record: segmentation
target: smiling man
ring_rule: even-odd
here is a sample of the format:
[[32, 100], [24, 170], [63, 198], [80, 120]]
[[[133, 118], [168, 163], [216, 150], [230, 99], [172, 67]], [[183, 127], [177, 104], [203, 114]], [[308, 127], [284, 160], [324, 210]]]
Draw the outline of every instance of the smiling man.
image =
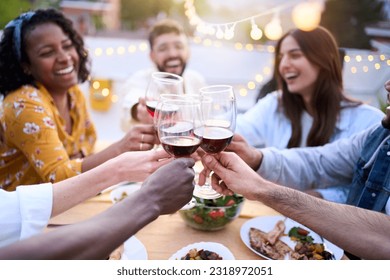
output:
[[187, 37], [182, 27], [177, 22], [170, 19], [165, 19], [156, 23], [150, 30], [148, 39], [150, 46], [150, 58], [154, 65], [153, 68], [141, 70], [133, 74], [126, 82], [120, 93], [125, 95], [123, 107], [122, 125], [122, 129], [127, 131], [132, 123], [152, 123], [152, 119], [146, 110], [144, 95], [148, 85], [152, 73], [156, 71], [167, 72], [182, 76], [184, 79], [184, 93], [198, 93], [199, 89], [205, 85], [205, 80], [199, 73], [186, 68], [187, 62], [190, 56], [190, 52]]

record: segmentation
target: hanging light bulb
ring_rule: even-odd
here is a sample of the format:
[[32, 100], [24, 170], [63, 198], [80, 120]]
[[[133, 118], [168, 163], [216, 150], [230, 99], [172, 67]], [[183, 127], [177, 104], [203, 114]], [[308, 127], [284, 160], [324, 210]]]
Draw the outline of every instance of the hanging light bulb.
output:
[[217, 29], [216, 35], [215, 33], [217, 39], [223, 39], [224, 37], [224, 33], [221, 28], [222, 27], [218, 26]]
[[200, 33], [207, 34], [207, 28], [206, 24], [202, 23], [201, 23], [197, 25], [196, 30]]
[[261, 38], [263, 34], [260, 28], [258, 27], [253, 18], [251, 20], [252, 28], [250, 34], [250, 35], [253, 40], [257, 40], [261, 39]]
[[322, 5], [321, 3], [317, 2], [304, 2], [295, 6], [292, 12], [292, 19], [294, 23], [297, 27], [298, 28], [305, 31], [309, 31], [315, 29], [319, 24], [321, 19]]
[[190, 25], [194, 26], [200, 24], [201, 21], [199, 17], [195, 16], [193, 16], [189, 18], [189, 21]]
[[234, 32], [235, 24], [233, 24], [229, 29], [227, 25], [226, 28], [225, 32], [224, 37], [226, 40], [230, 40], [234, 38]]
[[275, 14], [270, 22], [265, 26], [264, 31], [265, 35], [271, 40], [278, 40], [283, 35], [283, 31], [282, 29], [280, 20], [278, 14]]
[[214, 33], [216, 32], [214, 27], [210, 25], [209, 27], [208, 25], [206, 29], [207, 33], [207, 34], [212, 35], [216, 34]]
[[[262, 38], [263, 34], [272, 40], [278, 40], [283, 34], [281, 23], [279, 16], [279, 12], [288, 8], [294, 7], [292, 14], [292, 18], [295, 25], [299, 28], [306, 31], [314, 29], [320, 24], [321, 14], [324, 8], [324, 0], [305, 0], [285, 1], [285, 3], [268, 10], [244, 19], [229, 23], [213, 24], [205, 22], [197, 15], [197, 12], [194, 4], [195, 0], [174, 0], [177, 1], [185, 1], [185, 14], [188, 18], [191, 25], [197, 26], [197, 32], [208, 35], [214, 35], [219, 39], [223, 39], [230, 40], [234, 38], [234, 29], [236, 24], [250, 20], [252, 24], [250, 35], [253, 40], [258, 40]], [[254, 20], [259, 17], [275, 12], [276, 11], [276, 15], [272, 19], [263, 30], [258, 27]]]

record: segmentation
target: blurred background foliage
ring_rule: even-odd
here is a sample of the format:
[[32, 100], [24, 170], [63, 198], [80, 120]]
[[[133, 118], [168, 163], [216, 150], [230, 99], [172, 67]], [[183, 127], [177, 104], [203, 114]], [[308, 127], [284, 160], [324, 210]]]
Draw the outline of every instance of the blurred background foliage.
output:
[[14, 18], [20, 13], [30, 9], [31, 5], [30, 1], [26, 0], [1, 0], [0, 3], [0, 28], [2, 29], [8, 22]]
[[143, 27], [147, 23], [148, 19], [156, 17], [163, 14], [167, 15], [171, 15], [171, 11], [174, 7], [175, 1], [173, 0], [158, 0], [160, 1], [152, 0], [142, 0], [142, 5], [139, 0], [122, 0], [121, 14], [122, 28], [130, 30], [134, 30]]
[[366, 26], [386, 19], [386, 15], [384, 9], [384, 2], [376, 0], [328, 0], [325, 4], [325, 10], [322, 15], [320, 24], [330, 30], [333, 34], [341, 47], [348, 48], [369, 49], [370, 45], [369, 38], [365, 32], [364, 28]]

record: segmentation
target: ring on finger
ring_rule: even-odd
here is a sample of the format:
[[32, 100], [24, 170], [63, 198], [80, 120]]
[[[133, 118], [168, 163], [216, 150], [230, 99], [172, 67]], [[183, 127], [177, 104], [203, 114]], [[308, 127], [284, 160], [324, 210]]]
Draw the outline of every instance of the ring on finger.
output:
[[145, 134], [142, 134], [141, 137], [141, 143], [145, 142], [143, 141], [145, 136]]
[[140, 146], [140, 151], [142, 151], [143, 147], [143, 143], [141, 141]]

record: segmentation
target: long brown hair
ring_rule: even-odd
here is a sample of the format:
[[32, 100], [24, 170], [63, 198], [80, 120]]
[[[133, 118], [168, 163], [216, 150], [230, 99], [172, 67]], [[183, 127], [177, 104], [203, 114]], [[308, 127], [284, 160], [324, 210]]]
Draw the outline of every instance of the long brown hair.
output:
[[[306, 145], [309, 146], [318, 146], [328, 143], [335, 130], [336, 123], [340, 114], [341, 108], [341, 101], [346, 101], [349, 106], [356, 106], [362, 103], [346, 96], [343, 91], [342, 66], [336, 41], [330, 32], [322, 27], [318, 27], [311, 31], [303, 31], [298, 29], [294, 29], [285, 34], [277, 43], [275, 51], [275, 69], [278, 69], [280, 63], [279, 56], [281, 44], [287, 36], [292, 36], [297, 42], [306, 58], [313, 64], [318, 66], [320, 70], [316, 81], [315, 88], [311, 101], [311, 105], [313, 109], [313, 124], [309, 132]], [[282, 105], [285, 113], [292, 125], [292, 134], [288, 144], [288, 148], [297, 147], [300, 145], [302, 132], [301, 117], [302, 113], [305, 108], [304, 102], [301, 96], [288, 91], [287, 85], [282, 78], [279, 71], [275, 71], [277, 76], [279, 87], [282, 91]]]

